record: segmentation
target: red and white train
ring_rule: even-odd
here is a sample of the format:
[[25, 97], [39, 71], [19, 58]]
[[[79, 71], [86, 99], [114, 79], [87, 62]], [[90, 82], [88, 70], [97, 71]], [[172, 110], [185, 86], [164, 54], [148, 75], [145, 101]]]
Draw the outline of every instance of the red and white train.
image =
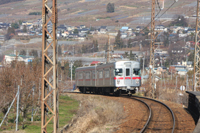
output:
[[90, 93], [101, 94], [107, 94], [111, 93], [117, 95], [123, 94], [126, 93], [130, 95], [136, 92], [136, 88], [140, 89], [139, 88], [141, 85], [141, 76], [140, 63], [135, 61], [118, 61], [110, 63], [94, 66], [80, 67], [76, 69], [75, 74], [75, 79], [77, 88], [83, 93], [85, 93], [89, 91]]

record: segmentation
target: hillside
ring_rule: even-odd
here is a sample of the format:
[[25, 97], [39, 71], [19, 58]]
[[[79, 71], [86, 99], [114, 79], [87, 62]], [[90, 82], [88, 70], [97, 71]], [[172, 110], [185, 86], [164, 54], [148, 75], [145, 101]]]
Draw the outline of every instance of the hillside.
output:
[[[151, 0], [139, 0], [141, 1], [135, 0], [109, 0], [111, 1], [103, 0], [58, 0], [58, 7], [59, 23], [73, 25], [78, 25], [83, 24], [88, 26], [113, 25], [118, 26], [127, 25], [134, 26], [139, 24], [141, 25], [145, 25], [150, 22], [151, 10]], [[31, 12], [41, 12], [42, 4], [42, 0], [24, 0], [23, 3], [20, 1], [12, 3], [8, 3], [0, 6], [0, 21], [4, 21], [11, 22], [21, 20], [35, 21], [41, 18], [41, 15], [27, 15]], [[165, 21], [165, 18], [170, 19], [174, 17], [174, 15], [179, 14], [186, 16], [191, 16], [194, 14], [196, 7], [196, 0], [180, 0], [171, 7], [161, 18], [160, 21]], [[115, 13], [106, 13], [106, 7], [109, 2], [114, 3], [115, 7]], [[159, 13], [162, 14], [169, 7], [173, 4], [174, 0], [165, 0], [165, 8]], [[156, 12], [158, 12], [158, 6], [156, 6]], [[3, 1], [9, 1], [7, 0], [0, 0]]]
[[12, 2], [22, 1], [24, 0], [0, 0], [0, 5]]

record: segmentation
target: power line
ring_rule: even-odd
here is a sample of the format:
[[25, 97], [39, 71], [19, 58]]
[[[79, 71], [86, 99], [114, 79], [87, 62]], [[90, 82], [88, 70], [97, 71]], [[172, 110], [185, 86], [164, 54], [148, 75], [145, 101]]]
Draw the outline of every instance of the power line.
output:
[[159, 9], [160, 10], [161, 10], [159, 1], [157, 0], [157, 2], [156, 2]]
[[174, 2], [171, 6], [167, 8], [168, 9], [164, 11], [161, 15], [161, 17], [160, 15], [157, 19], [161, 18], [173, 5], [177, 2]]
[[[155, 20], [159, 19], [161, 17], [171, 8], [172, 8], [172, 7], [176, 2], [175, 0], [173, 4], [172, 2], [172, 5], [169, 5], [171, 6], [167, 8], [164, 12], [165, 13], [162, 13], [157, 19], [156, 17], [160, 14], [161, 10], [155, 15]], [[146, 26], [141, 30], [144, 31], [144, 29], [148, 27], [151, 23], [151, 21], [146, 25], [148, 26]]]

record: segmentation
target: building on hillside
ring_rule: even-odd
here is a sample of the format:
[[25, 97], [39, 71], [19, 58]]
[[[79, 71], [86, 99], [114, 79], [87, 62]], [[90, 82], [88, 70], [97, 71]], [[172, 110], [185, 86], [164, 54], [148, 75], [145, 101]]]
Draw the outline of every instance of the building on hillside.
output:
[[187, 74], [188, 70], [187, 71], [186, 66], [178, 65], [171, 65], [169, 68], [169, 72], [176, 73], [179, 75], [183, 76]]
[[11, 54], [9, 55], [5, 55], [3, 61], [4, 64], [7, 65], [11, 64], [12, 61], [16, 60], [20, 62], [25, 62], [25, 64], [29, 64], [28, 63], [33, 61], [34, 57], [35, 56], [30, 56], [18, 55], [16, 56], [15, 54]]

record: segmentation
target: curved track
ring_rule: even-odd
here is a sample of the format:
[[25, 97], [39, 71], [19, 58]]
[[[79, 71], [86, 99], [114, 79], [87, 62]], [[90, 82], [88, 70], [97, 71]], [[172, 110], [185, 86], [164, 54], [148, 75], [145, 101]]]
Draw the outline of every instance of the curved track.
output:
[[145, 124], [143, 124], [144, 119], [143, 121], [142, 119], [140, 125], [144, 125], [142, 129], [141, 131], [140, 129], [140, 133], [143, 133], [146, 129], [151, 119], [152, 115], [152, 111], [149, 105], [145, 102], [139, 99], [131, 97], [128, 98], [130, 98], [138, 101], [144, 104], [148, 109], [149, 115], [148, 114], [148, 119], [147, 119]]
[[[126, 96], [122, 96], [122, 97], [128, 98], [139, 101], [140, 102], [148, 108], [148, 110], [145, 114], [146, 115], [144, 119], [142, 121], [141, 119], [141, 124], [143, 127], [142, 129], [140, 128], [137, 129], [141, 129], [140, 132], [141, 133], [149, 132], [156, 133], [164, 132], [167, 133], [174, 133], [175, 127], [175, 117], [173, 111], [165, 104], [161, 102], [150, 98], [135, 96], [130, 97]], [[71, 93], [73, 92], [69, 92], [67, 93]], [[75, 93], [77, 93], [76, 91]], [[148, 115], [147, 113], [148, 112]]]
[[152, 99], [144, 97], [132, 96], [131, 98], [137, 99], [142, 101], [146, 103], [151, 109], [151, 114], [150, 121], [147, 122], [149, 123], [146, 123], [143, 129], [145, 129], [140, 131], [141, 133], [146, 132], [151, 132], [155, 133], [158, 132], [158, 133], [162, 132], [169, 133], [173, 133], [175, 128], [175, 117], [173, 111], [165, 104], [159, 101]]

